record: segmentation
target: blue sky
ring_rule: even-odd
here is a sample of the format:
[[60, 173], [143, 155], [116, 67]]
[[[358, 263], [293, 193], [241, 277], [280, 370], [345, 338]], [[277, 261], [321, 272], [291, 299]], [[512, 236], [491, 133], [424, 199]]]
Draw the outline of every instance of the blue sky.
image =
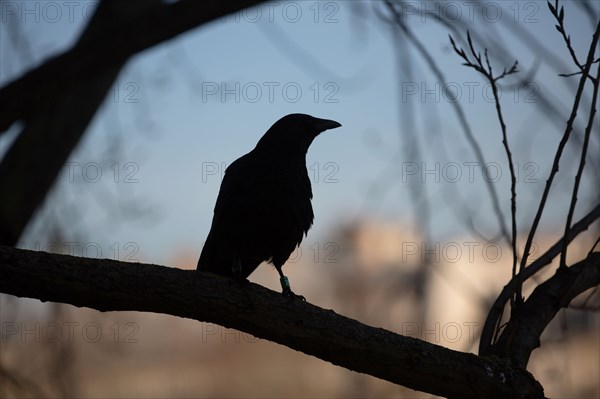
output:
[[[470, 213], [481, 231], [493, 233], [495, 225], [480, 169], [459, 125], [443, 88], [413, 47], [400, 43], [389, 25], [381, 21], [374, 10], [385, 10], [379, 2], [274, 2], [208, 24], [135, 56], [127, 65], [89, 129], [40, 215], [67, 221], [71, 209], [78, 208], [76, 221], [66, 223], [74, 240], [98, 243], [105, 257], [111, 257], [116, 242], [122, 253], [132, 241], [140, 248], [137, 259], [157, 263], [169, 262], [177, 251], [187, 248], [198, 252], [210, 226], [222, 168], [251, 149], [269, 126], [284, 114], [300, 112], [339, 121], [344, 127], [322, 134], [311, 146], [307, 159], [313, 186], [316, 221], [308, 239], [324, 239], [339, 223], [366, 218], [416, 223], [408, 184], [414, 178], [427, 189], [435, 222], [434, 239], [466, 234], [464, 220], [455, 213], [456, 193], [470, 204]], [[0, 85], [73, 44], [93, 7], [93, 2], [64, 2], [0, 1]], [[412, 7], [444, 7], [442, 11], [479, 27], [485, 24], [486, 40], [504, 41], [518, 60], [523, 74], [539, 61], [536, 79], [544, 82], [544, 94], [563, 99], [565, 121], [572, 101], [565, 78], [559, 78], [537, 54], [533, 54], [517, 41], [515, 25], [531, 32], [553, 54], [572, 68], [567, 52], [544, 1], [490, 2], [483, 6], [464, 2], [431, 3], [407, 2]], [[447, 29], [435, 21], [411, 17], [409, 25], [441, 65], [451, 90], [457, 90], [474, 132], [484, 152], [507, 219], [509, 214], [509, 176], [495, 109], [484, 81], [451, 51]], [[560, 136], [557, 126], [533, 107], [531, 88], [513, 94], [506, 86], [502, 102], [519, 177], [519, 224], [529, 225]], [[567, 162], [545, 219], [547, 227], [562, 226], [575, 168]], [[593, 30], [574, 2], [565, 2], [566, 23], [579, 56], [583, 59]], [[406, 160], [400, 114], [409, 109], [422, 150], [419, 159]], [[128, 220], [106, 206], [113, 203], [124, 208], [133, 203], [150, 211], [145, 219]], [[578, 214], [587, 210], [597, 189], [588, 178], [582, 186]], [[42, 241], [41, 220], [29, 230], [24, 245], [29, 248]], [[401, 76], [397, 61], [412, 59], [413, 77]], [[0, 151], [8, 149], [9, 138], [0, 139]], [[567, 160], [577, 159], [568, 146]], [[597, 141], [589, 150], [598, 152]]]

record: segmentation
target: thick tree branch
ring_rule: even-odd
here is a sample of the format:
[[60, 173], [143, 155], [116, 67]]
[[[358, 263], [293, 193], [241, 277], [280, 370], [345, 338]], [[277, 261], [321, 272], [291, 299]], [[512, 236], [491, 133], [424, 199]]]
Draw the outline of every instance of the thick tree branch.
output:
[[565, 243], [569, 243], [582, 232], [586, 230], [595, 221], [600, 217], [600, 204], [597, 204], [591, 211], [572, 227], [567, 237], [563, 237], [553, 245], [542, 255], [527, 267], [521, 271], [505, 285], [492, 306], [489, 312], [483, 327], [480, 340], [479, 351], [479, 355], [487, 355], [492, 352], [493, 338], [496, 326], [500, 321], [504, 307], [515, 291], [528, 279], [552, 262], [555, 257], [559, 255]]
[[459, 352], [412, 338], [398, 335], [384, 329], [372, 327], [302, 301], [290, 301], [279, 294], [252, 283], [242, 283], [216, 275], [152, 265], [73, 257], [4, 247], [0, 247], [0, 291], [13, 295], [88, 307], [103, 311], [138, 311], [162, 313], [213, 323], [240, 330], [356, 371], [369, 374], [413, 389], [452, 398], [543, 398], [543, 389], [526, 370], [511, 367], [506, 361]]
[[525, 303], [513, 310], [510, 320], [504, 329], [497, 343], [494, 347], [494, 353], [511, 361], [518, 367], [525, 367], [533, 350], [540, 346], [540, 336], [548, 324], [560, 309], [568, 306], [572, 299], [587, 290], [600, 284], [600, 252], [593, 252], [585, 259], [570, 267], [559, 268], [554, 276], [536, 288]]

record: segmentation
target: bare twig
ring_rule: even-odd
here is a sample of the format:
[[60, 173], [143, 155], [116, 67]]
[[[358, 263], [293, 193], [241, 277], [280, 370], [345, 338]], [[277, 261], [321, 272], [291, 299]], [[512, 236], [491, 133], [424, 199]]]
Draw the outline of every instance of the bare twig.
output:
[[[498, 76], [494, 76], [486, 48], [484, 52], [486, 66], [483, 65], [481, 54], [475, 51], [473, 43], [469, 32], [467, 30], [467, 39], [472, 56], [477, 62], [475, 63], [471, 61], [463, 49], [459, 49], [451, 35], [450, 40], [456, 53], [465, 60], [465, 65], [474, 69], [484, 75], [491, 85], [496, 106], [496, 110], [501, 127], [503, 140], [502, 141], [507, 157], [511, 178], [511, 203], [512, 235], [511, 240], [513, 255], [512, 277], [516, 276], [518, 259], [517, 242], [516, 202], [516, 175], [513, 162], [512, 155], [508, 142], [506, 125], [503, 116], [496, 82], [504, 77], [517, 72], [518, 61], [515, 62], [510, 69], [504, 68], [503, 72]], [[520, 294], [516, 297], [520, 300]]]
[[[567, 74], [565, 73], [558, 74], [558, 76], [563, 77], [570, 77], [580, 75], [582, 74], [582, 71], [578, 71], [576, 72]], [[600, 62], [600, 59], [596, 59], [596, 60], [591, 63], [596, 63]], [[596, 78], [591, 77], [589, 78], [593, 81], [595, 81], [598, 79]]]
[[555, 0], [554, 7], [550, 1], [547, 2], [548, 7], [553, 16], [555, 17], [558, 23], [555, 27], [562, 36], [566, 44], [573, 61], [577, 67], [581, 70], [583, 70], [583, 67], [579, 61], [571, 44], [570, 37], [566, 32], [564, 25], [564, 8], [565, 7], [561, 6], [559, 11], [559, 1]]

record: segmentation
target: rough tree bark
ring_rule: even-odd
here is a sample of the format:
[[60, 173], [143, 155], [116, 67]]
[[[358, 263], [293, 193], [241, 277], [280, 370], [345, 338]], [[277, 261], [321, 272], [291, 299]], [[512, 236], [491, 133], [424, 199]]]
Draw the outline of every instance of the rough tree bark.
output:
[[[452, 398], [544, 398], [543, 388], [524, 368], [513, 365], [509, 358], [482, 356], [455, 351], [416, 339], [402, 336], [380, 328], [375, 328], [302, 301], [290, 301], [279, 294], [252, 283], [241, 283], [220, 276], [153, 265], [74, 257], [5, 247], [0, 247], [0, 292], [18, 296], [88, 307], [102, 311], [137, 311], [161, 313], [219, 324], [272, 341], [352, 370], [369, 374], [417, 390]], [[590, 286], [600, 284], [600, 254], [595, 253], [573, 267], [588, 277], [584, 285], [579, 278], [572, 279], [571, 273], [558, 273], [535, 290], [531, 297], [533, 307], [537, 297], [556, 294], [556, 287], [566, 288], [568, 298]], [[566, 306], [564, 299], [542, 304], [545, 308]], [[519, 320], [521, 328], [528, 328], [528, 319]]]

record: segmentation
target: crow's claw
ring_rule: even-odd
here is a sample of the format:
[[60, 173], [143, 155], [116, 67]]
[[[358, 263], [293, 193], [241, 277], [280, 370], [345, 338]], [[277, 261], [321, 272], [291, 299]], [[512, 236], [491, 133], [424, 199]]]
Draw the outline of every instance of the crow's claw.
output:
[[290, 300], [294, 300], [297, 299], [305, 302], [306, 300], [304, 296], [293, 293], [289, 287], [284, 287], [282, 293], [286, 298], [287, 296]]

